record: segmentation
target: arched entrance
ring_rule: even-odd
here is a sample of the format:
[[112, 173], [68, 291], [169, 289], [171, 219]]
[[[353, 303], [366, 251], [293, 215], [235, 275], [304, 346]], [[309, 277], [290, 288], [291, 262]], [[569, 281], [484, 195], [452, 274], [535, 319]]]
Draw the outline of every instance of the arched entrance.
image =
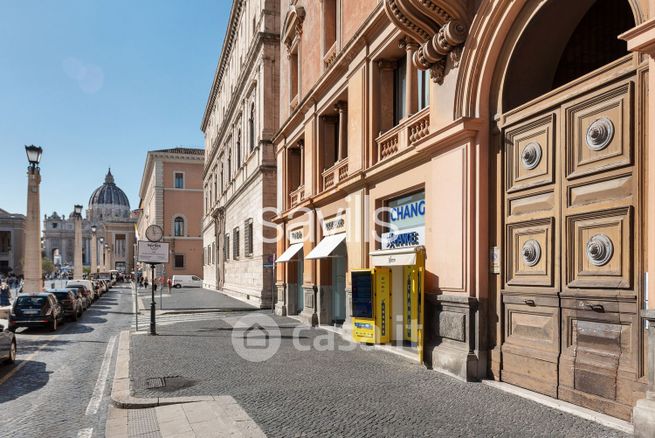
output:
[[497, 313], [499, 323], [500, 377], [504, 381], [629, 420], [633, 403], [643, 394], [642, 376], [643, 350], [639, 312], [642, 302], [642, 247], [641, 243], [642, 199], [640, 176], [644, 139], [639, 129], [644, 119], [645, 79], [637, 55], [628, 55], [624, 42], [617, 42], [617, 35], [633, 27], [636, 21], [628, 1], [607, 0], [529, 2], [519, 15], [513, 36], [508, 38], [506, 63], [497, 73], [498, 93], [491, 107], [498, 109], [497, 124], [492, 130], [497, 141], [497, 242], [501, 249], [502, 265]]

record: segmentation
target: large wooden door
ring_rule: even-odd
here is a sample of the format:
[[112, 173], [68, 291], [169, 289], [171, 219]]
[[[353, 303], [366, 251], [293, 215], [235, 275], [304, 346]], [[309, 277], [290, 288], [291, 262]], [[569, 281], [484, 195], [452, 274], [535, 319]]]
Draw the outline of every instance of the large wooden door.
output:
[[513, 384], [629, 420], [633, 403], [643, 389], [638, 382], [640, 330], [638, 319], [640, 278], [639, 235], [640, 225], [639, 138], [635, 134], [641, 116], [637, 96], [641, 95], [640, 80], [627, 60], [591, 79], [569, 87], [558, 94], [547, 96], [504, 117], [503, 136], [504, 233], [503, 244], [504, 266], [502, 296], [502, 354], [501, 379]]

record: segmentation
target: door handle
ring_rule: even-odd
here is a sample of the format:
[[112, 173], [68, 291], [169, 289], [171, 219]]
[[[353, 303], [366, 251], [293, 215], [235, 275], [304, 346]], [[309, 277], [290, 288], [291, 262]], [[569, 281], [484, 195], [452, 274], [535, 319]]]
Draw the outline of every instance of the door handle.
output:
[[584, 306], [586, 309], [591, 310], [597, 312], [604, 312], [604, 306], [599, 304], [585, 304]]
[[525, 301], [524, 299], [524, 303], [529, 306], [535, 306], [536, 304], [534, 300], [530, 299], [526, 299]]

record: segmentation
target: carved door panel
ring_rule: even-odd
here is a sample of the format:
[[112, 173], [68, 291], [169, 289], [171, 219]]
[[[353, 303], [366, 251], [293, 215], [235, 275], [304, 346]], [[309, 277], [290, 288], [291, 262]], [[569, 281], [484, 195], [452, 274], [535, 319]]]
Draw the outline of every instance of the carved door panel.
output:
[[528, 117], [505, 129], [505, 200], [504, 287], [502, 291], [503, 313], [503, 334], [501, 378], [507, 382], [555, 397], [557, 396], [558, 364], [560, 344], [560, 314], [559, 310], [560, 274], [559, 225], [561, 191], [558, 185], [558, 133], [559, 108], [542, 115]]
[[561, 299], [562, 328], [559, 385], [559, 398], [626, 419], [630, 418], [633, 403], [637, 396], [639, 327], [638, 322], [638, 253], [635, 248], [638, 234], [639, 180], [635, 128], [635, 117], [638, 107], [635, 103], [635, 76], [607, 85], [599, 90], [583, 94], [561, 106], [564, 149], [560, 161], [565, 174], [562, 179], [562, 261], [563, 271]]
[[504, 147], [504, 285], [501, 292], [503, 333], [501, 379], [508, 382], [616, 416], [629, 419], [632, 406], [641, 389], [638, 383], [638, 250], [639, 187], [635, 127], [638, 111], [635, 101], [636, 76], [631, 75], [590, 91], [551, 97], [552, 108], [532, 115], [526, 108], [503, 129]]

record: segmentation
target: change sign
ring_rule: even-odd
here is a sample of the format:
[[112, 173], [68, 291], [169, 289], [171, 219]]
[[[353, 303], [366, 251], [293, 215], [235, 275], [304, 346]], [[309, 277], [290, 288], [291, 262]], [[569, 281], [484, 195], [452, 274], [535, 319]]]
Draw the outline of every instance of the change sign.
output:
[[169, 243], [143, 241], [139, 241], [137, 247], [137, 261], [140, 262], [152, 264], [165, 264], [169, 262]]

